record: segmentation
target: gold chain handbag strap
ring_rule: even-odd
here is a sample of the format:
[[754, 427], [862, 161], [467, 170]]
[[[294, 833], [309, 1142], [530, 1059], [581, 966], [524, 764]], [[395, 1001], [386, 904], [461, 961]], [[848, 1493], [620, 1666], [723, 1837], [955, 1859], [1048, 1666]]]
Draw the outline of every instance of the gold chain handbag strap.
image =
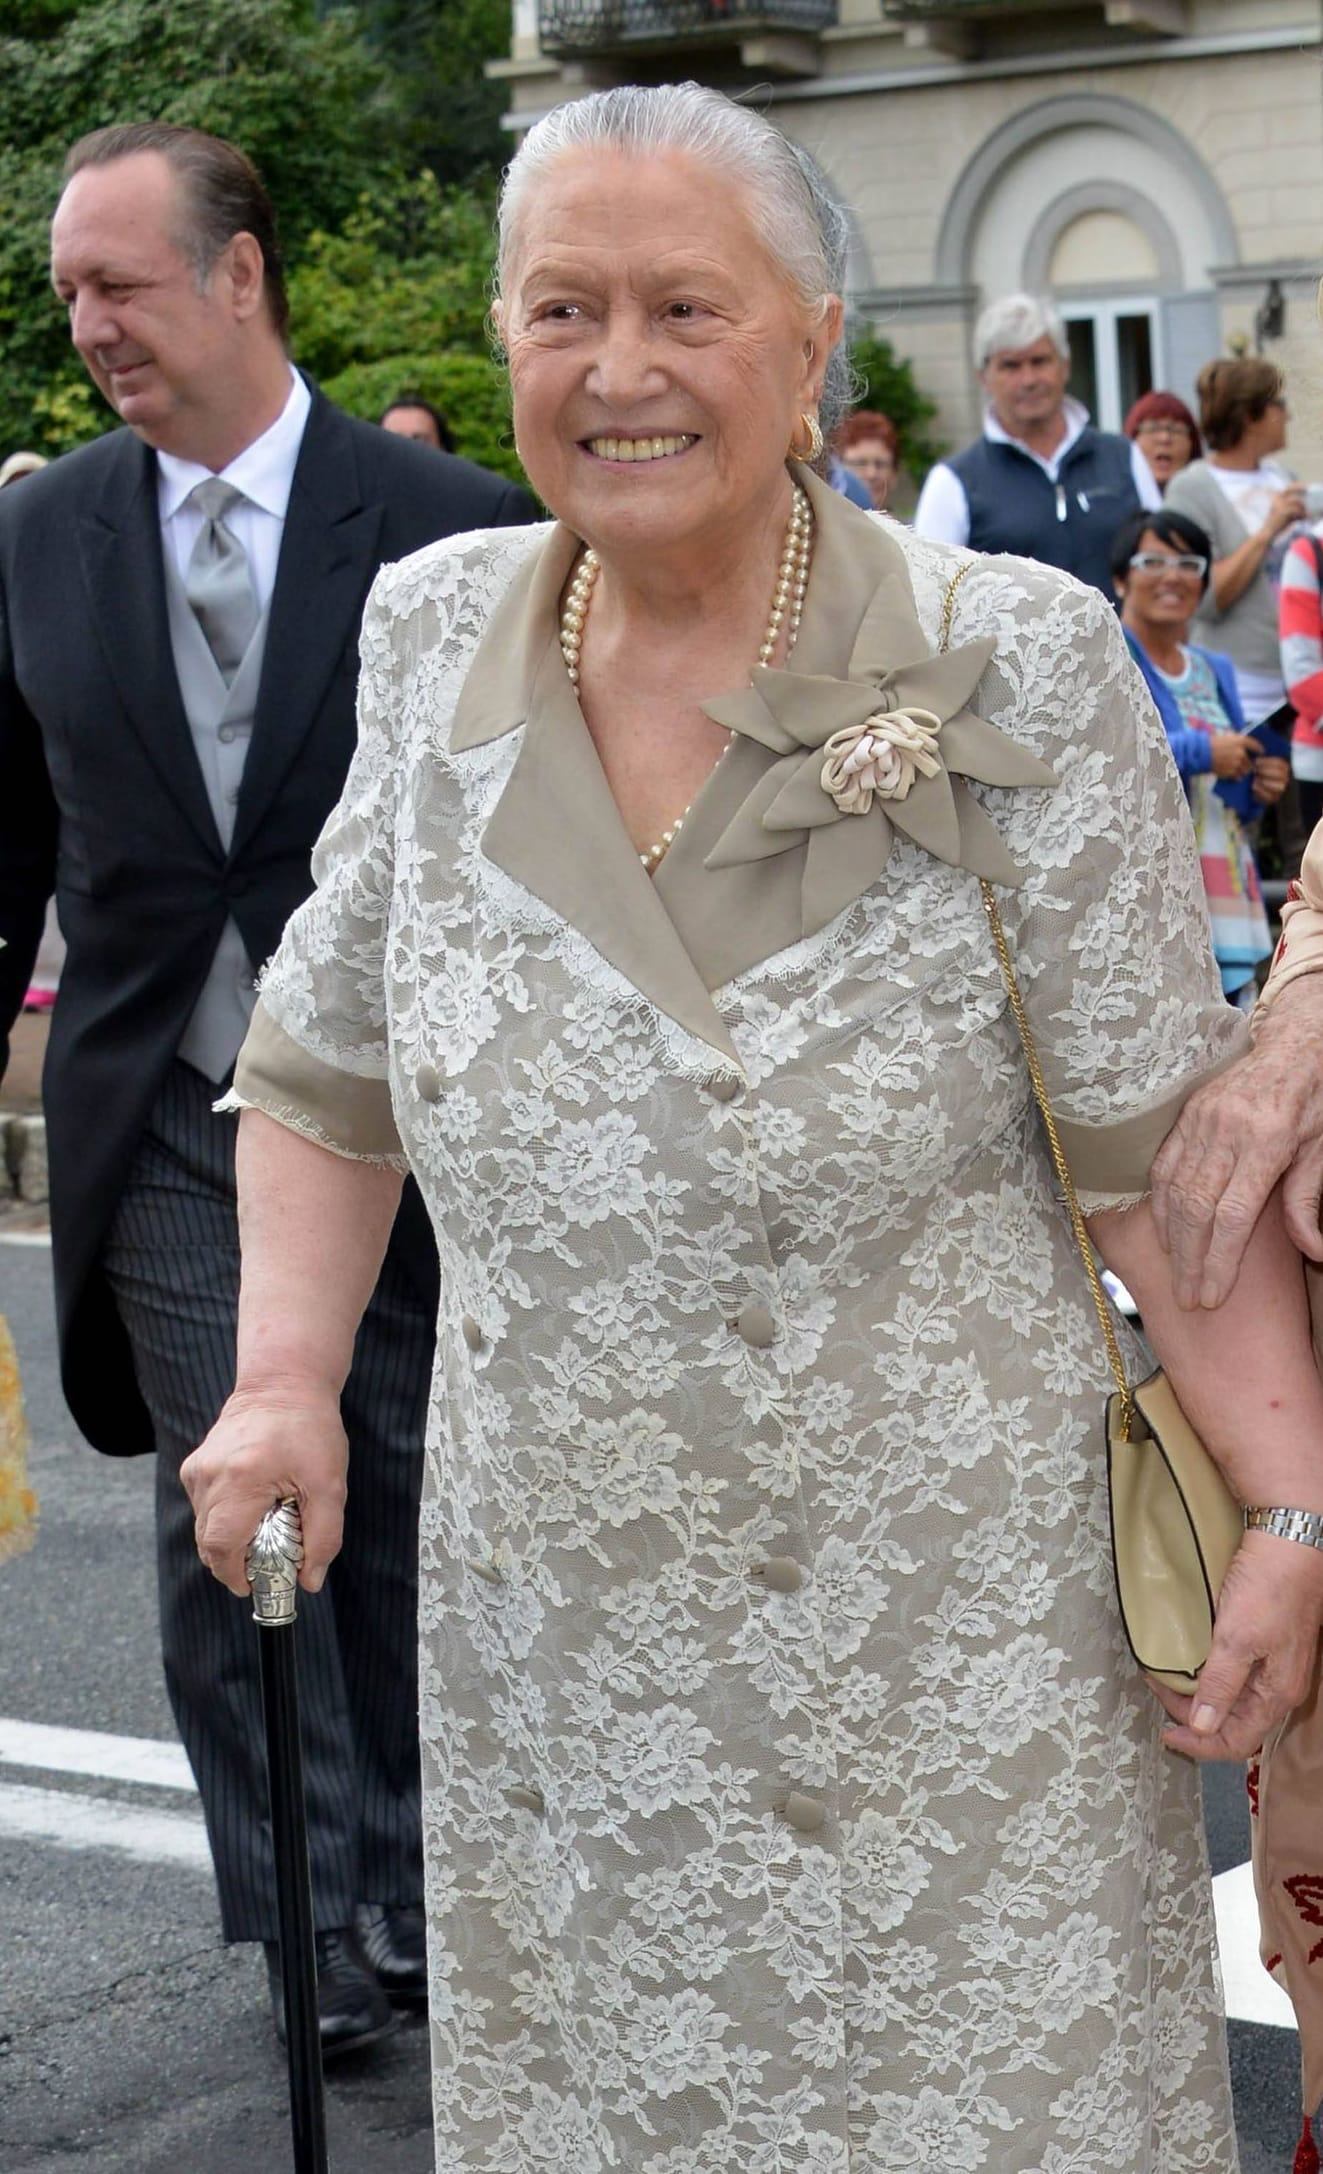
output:
[[[1111, 1312], [1102, 1284], [1077, 1193], [1054, 1118], [1030, 1023], [1014, 971], [1009, 947], [996, 898], [989, 882], [980, 878], [980, 888], [1013, 1015], [1025, 1056], [1035, 1098], [1042, 1118], [1056, 1174], [1066, 1201], [1072, 1229], [1090, 1286], [1111, 1369], [1117, 1385], [1121, 1436], [1127, 1441], [1131, 1440], [1133, 1400]], [[955, 574], [947, 587], [942, 616], [941, 647], [944, 652], [950, 645], [957, 591], [965, 578], [981, 562], [975, 554]]]

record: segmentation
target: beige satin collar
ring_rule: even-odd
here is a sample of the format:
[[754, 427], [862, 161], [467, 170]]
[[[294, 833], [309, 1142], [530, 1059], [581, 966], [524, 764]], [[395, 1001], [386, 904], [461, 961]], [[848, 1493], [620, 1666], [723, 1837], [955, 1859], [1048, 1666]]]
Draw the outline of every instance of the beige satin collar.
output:
[[[527, 724], [513, 767], [482, 840], [486, 856], [585, 935], [594, 947], [665, 1013], [730, 1058], [735, 1050], [710, 994], [739, 973], [819, 930], [882, 875], [898, 829], [941, 859], [1007, 886], [1022, 876], [963, 781], [1042, 788], [1056, 783], [1052, 770], [967, 706], [996, 646], [990, 637], [935, 656], [920, 626], [904, 553], [886, 531], [801, 467], [796, 472], [814, 504], [815, 544], [802, 624], [789, 671], [755, 670], [750, 687], [705, 703], [707, 713], [733, 730], [732, 746], [708, 779], [654, 878], [646, 876], [614, 803], [558, 646], [560, 597], [581, 543], [560, 524], [520, 568], [489, 622], [455, 707], [451, 751], [479, 748]], [[928, 712], [939, 721], [936, 773], [918, 777], [904, 800], [875, 800], [866, 814], [844, 814], [820, 784], [824, 742], [838, 729], [902, 710]]]

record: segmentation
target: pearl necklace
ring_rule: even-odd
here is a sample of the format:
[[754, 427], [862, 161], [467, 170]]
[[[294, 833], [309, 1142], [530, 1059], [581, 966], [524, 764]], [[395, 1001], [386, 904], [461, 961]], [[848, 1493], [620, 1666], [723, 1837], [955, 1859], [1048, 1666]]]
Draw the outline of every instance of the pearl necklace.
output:
[[[794, 648], [803, 611], [812, 547], [813, 513], [805, 491], [796, 482], [790, 519], [787, 527], [766, 631], [758, 653], [758, 664], [769, 666], [785, 627], [787, 657]], [[601, 562], [592, 548], [585, 550], [567, 595], [560, 626], [560, 643], [567, 673], [577, 691], [579, 683], [583, 632]], [[639, 859], [646, 873], [653, 874], [678, 834], [692, 807], [692, 802]]]

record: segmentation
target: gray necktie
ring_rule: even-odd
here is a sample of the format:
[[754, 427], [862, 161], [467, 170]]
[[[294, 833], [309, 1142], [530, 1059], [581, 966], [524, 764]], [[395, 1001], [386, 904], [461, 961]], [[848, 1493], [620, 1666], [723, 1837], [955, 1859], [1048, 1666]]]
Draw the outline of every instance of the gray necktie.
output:
[[247, 554], [223, 518], [244, 496], [237, 488], [214, 477], [194, 487], [186, 502], [200, 510], [206, 518], [191, 554], [185, 578], [185, 592], [227, 685], [231, 683], [247, 649], [260, 614]]

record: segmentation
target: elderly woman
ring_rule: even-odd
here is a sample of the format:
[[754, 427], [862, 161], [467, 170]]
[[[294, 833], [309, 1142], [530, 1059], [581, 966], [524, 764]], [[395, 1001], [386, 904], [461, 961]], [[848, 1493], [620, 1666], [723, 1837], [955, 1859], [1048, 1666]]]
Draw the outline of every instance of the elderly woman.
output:
[[1037, 1119], [979, 884], [993, 882], [1097, 1243], [1140, 1300], [1179, 1388], [1244, 1501], [1323, 1508], [1323, 1393], [1308, 1357], [1299, 1266], [1274, 1220], [1256, 1237], [1248, 1296], [1219, 1319], [1177, 1312], [1144, 1195], [1149, 1154], [1191, 1086], [1243, 1043], [1211, 963], [1185, 805], [1110, 607], [1057, 573], [922, 544], [851, 508], [812, 474], [840, 326], [845, 226], [800, 155], [759, 115], [690, 85], [585, 96], [530, 130], [503, 193], [499, 303], [521, 455], [557, 524], [450, 540], [383, 574], [365, 628], [360, 752], [317, 854], [319, 884], [271, 966], [239, 1074], [245, 1273], [236, 1395], [188, 1469], [204, 1559], [240, 1593], [245, 1542], [274, 1494], [299, 1496], [312, 1586], [336, 1547], [348, 1484], [337, 1393], [406, 1165], [419, 1175], [437, 1230], [443, 1291], [421, 1538], [422, 1694], [437, 2162], [447, 2168], [726, 2174], [726, 2170], [1231, 2169], [1235, 2163], [1194, 1759], [1243, 1754], [1304, 1694], [1323, 1601], [1323, 1553], [1253, 1530], [1243, 1540], [1195, 1700], [1168, 1695], [1165, 1731], [1125, 1650], [1110, 1591], [1098, 1422], [1109, 1375]]
[[1197, 615], [1211, 646], [1232, 658], [1241, 705], [1252, 728], [1286, 699], [1280, 659], [1276, 585], [1292, 526], [1305, 517], [1305, 493], [1273, 460], [1286, 445], [1288, 414], [1282, 375], [1276, 365], [1260, 357], [1222, 358], [1206, 365], [1198, 377], [1201, 425], [1209, 448], [1206, 457], [1189, 463], [1173, 477], [1164, 495], [1167, 508], [1193, 518], [1211, 536], [1214, 555], [1209, 588]]

